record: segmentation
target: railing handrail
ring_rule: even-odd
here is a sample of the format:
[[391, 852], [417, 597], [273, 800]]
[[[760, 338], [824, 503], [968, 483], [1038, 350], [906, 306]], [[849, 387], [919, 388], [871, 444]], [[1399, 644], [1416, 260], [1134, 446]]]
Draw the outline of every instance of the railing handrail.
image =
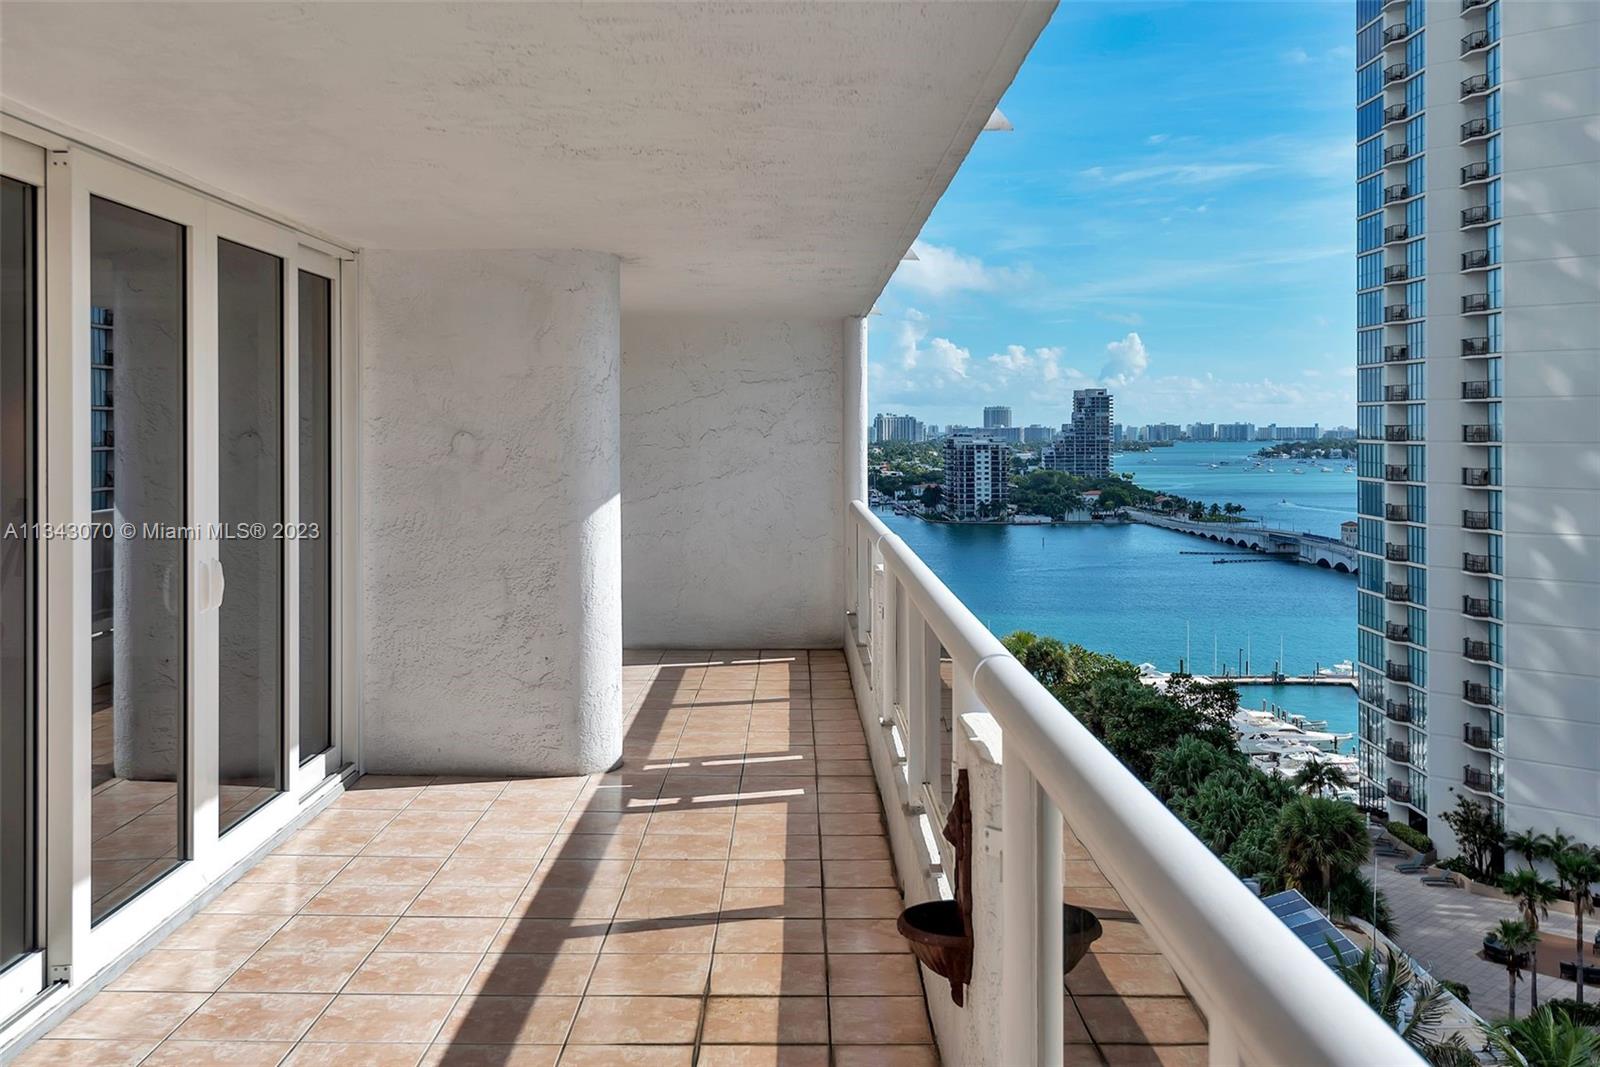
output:
[[853, 501], [851, 514], [876, 540], [885, 563], [951, 656], [955, 670], [970, 676], [974, 693], [1003, 730], [1003, 758], [1019, 755], [1113, 885], [1208, 1012], [1210, 1023], [1236, 1034], [1246, 1061], [1311, 1064], [1418, 1063], [1403, 1041], [1245, 887], [1154, 795], [1030, 674], [900, 538], [859, 501]]

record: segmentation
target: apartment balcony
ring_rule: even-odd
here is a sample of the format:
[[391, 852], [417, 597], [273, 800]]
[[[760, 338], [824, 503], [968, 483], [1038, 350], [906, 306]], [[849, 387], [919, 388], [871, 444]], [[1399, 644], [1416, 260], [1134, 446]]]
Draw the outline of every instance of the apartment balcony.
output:
[[1391, 344], [1384, 346], [1383, 353], [1384, 362], [1404, 362], [1410, 360], [1409, 348], [1408, 344]]
[[1386, 146], [1383, 153], [1383, 160], [1386, 164], [1399, 162], [1408, 159], [1411, 153], [1408, 145], [1401, 143]]
[[1491, 177], [1488, 162], [1479, 161], [1463, 165], [1460, 169], [1460, 184], [1465, 185], [1483, 181]]
[[1409, 784], [1393, 779], [1389, 779], [1386, 784], [1386, 794], [1390, 799], [1409, 804], [1411, 800], [1411, 790]]
[[1462, 613], [1470, 617], [1484, 619], [1492, 618], [1492, 608], [1489, 600], [1464, 594], [1462, 602]]
[[1481, 727], [1464, 724], [1463, 729], [1463, 742], [1470, 748], [1485, 752], [1492, 752], [1496, 749], [1489, 733]]
[[1395, 44], [1410, 36], [1413, 31], [1406, 23], [1400, 22], [1384, 26], [1383, 32], [1383, 41], [1385, 45]]
[[1383, 72], [1384, 83], [1389, 84], [1405, 80], [1410, 74], [1410, 69], [1407, 63], [1398, 63], [1387, 66]]
[[1471, 75], [1460, 82], [1460, 98], [1465, 99], [1488, 92], [1492, 87], [1491, 78], [1486, 74]]
[[1470, 574], [1488, 575], [1492, 573], [1490, 559], [1488, 555], [1463, 552], [1462, 570]]
[[1403, 121], [1409, 117], [1409, 107], [1405, 102], [1387, 105], [1382, 112], [1385, 125]]
[[1398, 243], [1408, 240], [1409, 234], [1409, 227], [1404, 223], [1390, 224], [1384, 228], [1383, 235], [1385, 243]]
[[1412, 480], [1409, 466], [1390, 464], [1385, 466], [1384, 479], [1390, 482], [1408, 482]]
[[1469, 530], [1488, 530], [1492, 528], [1490, 515], [1487, 511], [1471, 510], [1463, 510], [1462, 515], [1462, 526]]
[[1389, 701], [1384, 705], [1384, 715], [1387, 720], [1402, 724], [1410, 724], [1413, 720], [1413, 707], [1408, 703]]
[[1391, 424], [1384, 427], [1384, 440], [1388, 442], [1406, 442], [1412, 439], [1408, 425], [1402, 424]]
[[1462, 209], [1460, 217], [1461, 221], [1461, 228], [1470, 228], [1485, 225], [1495, 220], [1488, 206], [1479, 205]]
[[[1401, 623], [1388, 622], [1385, 628], [1385, 635], [1388, 640], [1406, 643], [1411, 643], [1411, 631], [1409, 626]], [[1402, 549], [1400, 561], [1404, 561], [1405, 557], [1403, 553], [1404, 546], [1390, 546]]]
[[1409, 398], [1409, 388], [1405, 385], [1391, 385], [1385, 387], [1385, 400], [1389, 402], [1406, 402]]
[[1462, 399], [1467, 400], [1483, 400], [1494, 399], [1491, 388], [1491, 383], [1486, 380], [1462, 381]]
[[1497, 427], [1491, 424], [1467, 424], [1462, 426], [1462, 439], [1464, 443], [1475, 444], [1495, 443], [1501, 438]]
[[1487, 7], [1490, 0], [1461, 0], [1460, 7], [1462, 15], [1467, 15], [1482, 10]]
[[1489, 468], [1469, 468], [1462, 468], [1462, 485], [1471, 488], [1485, 488], [1493, 485], [1492, 474]]
[[1482, 314], [1496, 310], [1491, 297], [1488, 293], [1472, 293], [1461, 296], [1461, 306], [1463, 314]]
[[1411, 199], [1413, 195], [1408, 185], [1403, 183], [1398, 183], [1385, 188], [1383, 194], [1384, 204], [1393, 204], [1403, 202]]
[[1463, 656], [1468, 659], [1479, 662], [1491, 662], [1491, 650], [1488, 642], [1469, 638], [1464, 638], [1463, 643]]
[[1393, 264], [1384, 266], [1383, 279], [1385, 283], [1395, 283], [1404, 282], [1409, 279], [1409, 267], [1405, 264]]
[[1490, 338], [1483, 336], [1463, 338], [1461, 345], [1461, 354], [1465, 357], [1487, 356], [1492, 354]]
[[1460, 142], [1464, 144], [1487, 136], [1492, 132], [1488, 118], [1472, 118], [1460, 124]]
[[1384, 516], [1387, 521], [1405, 523], [1411, 521], [1408, 505], [1392, 504], [1386, 504], [1384, 508]]
[[1463, 784], [1468, 790], [1485, 795], [1494, 796], [1494, 792], [1490, 775], [1486, 771], [1467, 765], [1463, 765]]
[[1388, 305], [1384, 309], [1384, 319], [1386, 323], [1396, 323], [1407, 322], [1417, 317], [1409, 304]]
[[1385, 677], [1392, 681], [1409, 683], [1411, 679], [1411, 670], [1408, 664], [1390, 661], [1385, 664]]
[[1485, 30], [1477, 30], [1463, 36], [1460, 40], [1460, 55], [1465, 56], [1487, 48], [1492, 42], [1490, 34]]
[[1483, 707], [1498, 707], [1499, 701], [1496, 693], [1487, 685], [1470, 681], [1463, 681], [1463, 697], [1466, 702]]
[[1482, 269], [1493, 265], [1492, 253], [1487, 249], [1472, 249], [1461, 254], [1461, 270], [1466, 271]]
[[1411, 755], [1409, 744], [1403, 741], [1389, 740], [1385, 747], [1387, 758], [1392, 761], [1409, 764]]

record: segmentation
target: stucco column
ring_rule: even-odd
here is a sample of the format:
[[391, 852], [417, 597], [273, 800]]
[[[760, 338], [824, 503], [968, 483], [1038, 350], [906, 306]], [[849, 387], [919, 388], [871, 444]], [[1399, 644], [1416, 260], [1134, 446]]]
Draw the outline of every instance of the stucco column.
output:
[[856, 536], [851, 514], [851, 502], [867, 500], [867, 427], [868, 423], [867, 356], [868, 325], [866, 317], [852, 316], [843, 320], [845, 361], [844, 384], [844, 413], [843, 510], [845, 523], [843, 533], [847, 573], [845, 579], [847, 610], [856, 613], [857, 633], [852, 635], [846, 620], [845, 641], [864, 640], [871, 623], [868, 614], [869, 561], [863, 545]]
[[363, 550], [365, 625], [363, 749], [368, 770], [455, 773], [574, 774], [606, 769], [621, 757], [621, 716], [619, 262], [613, 255], [578, 251], [379, 251], [363, 254]]

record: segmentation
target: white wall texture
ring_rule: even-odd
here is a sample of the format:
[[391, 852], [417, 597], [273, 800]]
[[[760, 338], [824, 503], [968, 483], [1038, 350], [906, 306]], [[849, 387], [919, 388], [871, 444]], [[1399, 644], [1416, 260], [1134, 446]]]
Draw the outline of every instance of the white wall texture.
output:
[[635, 314], [624, 317], [622, 328], [623, 637], [628, 647], [838, 647], [843, 611], [843, 418], [844, 323], [838, 318], [781, 320]]
[[604, 769], [620, 758], [619, 263], [612, 255], [569, 251], [376, 251], [363, 254], [362, 316], [364, 669], [363, 751], [368, 770], [392, 772], [570, 774]]

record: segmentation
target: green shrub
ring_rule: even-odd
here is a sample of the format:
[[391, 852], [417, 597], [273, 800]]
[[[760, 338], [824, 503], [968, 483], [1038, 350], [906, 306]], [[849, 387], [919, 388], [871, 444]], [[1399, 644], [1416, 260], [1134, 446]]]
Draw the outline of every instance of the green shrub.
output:
[[1412, 828], [1406, 823], [1392, 821], [1386, 824], [1387, 831], [1400, 842], [1420, 853], [1426, 853], [1433, 850], [1433, 844], [1428, 836]]
[[1557, 998], [1543, 1002], [1555, 1013], [1566, 1016], [1578, 1025], [1594, 1028], [1600, 1028], [1600, 1004], [1589, 1000], [1580, 1005], [1574, 998]]
[[1470, 990], [1467, 984], [1452, 980], [1439, 980], [1439, 985], [1458, 999], [1464, 1006], [1471, 1007]]

